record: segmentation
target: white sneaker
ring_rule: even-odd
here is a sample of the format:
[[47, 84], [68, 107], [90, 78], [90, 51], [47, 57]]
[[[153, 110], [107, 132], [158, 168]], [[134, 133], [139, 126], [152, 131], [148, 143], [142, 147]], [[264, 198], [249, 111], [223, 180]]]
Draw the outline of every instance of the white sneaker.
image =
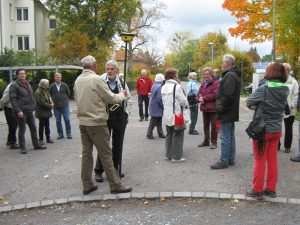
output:
[[185, 158], [182, 158], [177, 160], [175, 159], [170, 160], [174, 163], [184, 162], [185, 160]]

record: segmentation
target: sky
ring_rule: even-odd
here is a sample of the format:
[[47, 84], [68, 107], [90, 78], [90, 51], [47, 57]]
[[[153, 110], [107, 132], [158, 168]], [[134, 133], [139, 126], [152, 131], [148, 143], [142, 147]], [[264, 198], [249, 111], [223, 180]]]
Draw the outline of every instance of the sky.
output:
[[[174, 32], [183, 31], [191, 32], [195, 38], [199, 38], [206, 33], [211, 32], [218, 32], [220, 31], [226, 35], [228, 39], [229, 47], [241, 51], [248, 51], [251, 47], [247, 41], [232, 37], [229, 33], [228, 28], [236, 26], [236, 18], [232, 16], [229, 11], [223, 9], [222, 6], [223, 0], [159, 0], [167, 5], [166, 15], [170, 18], [161, 22], [161, 31], [155, 33], [158, 46], [162, 49], [168, 50], [167, 41], [172, 35]], [[266, 42], [264, 43], [251, 45], [256, 47], [259, 55], [263, 56], [271, 53], [272, 46], [271, 42]]]

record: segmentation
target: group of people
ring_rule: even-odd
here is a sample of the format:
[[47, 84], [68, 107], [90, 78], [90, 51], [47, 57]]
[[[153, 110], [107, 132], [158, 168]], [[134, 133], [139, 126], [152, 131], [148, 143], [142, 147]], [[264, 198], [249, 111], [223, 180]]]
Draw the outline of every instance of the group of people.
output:
[[[30, 130], [32, 143], [35, 150], [46, 149], [44, 138], [44, 133], [46, 138], [46, 143], [54, 143], [50, 136], [50, 119], [53, 110], [55, 115], [58, 135], [58, 139], [64, 138], [61, 118], [63, 115], [66, 127], [66, 132], [68, 139], [72, 139], [70, 119], [69, 100], [70, 91], [67, 85], [61, 81], [61, 73], [55, 73], [54, 78], [55, 82], [49, 86], [49, 80], [45, 79], [41, 79], [35, 92], [33, 90], [26, 78], [26, 71], [21, 68], [16, 71], [16, 75], [14, 81], [7, 86], [0, 101], [1, 109], [4, 109], [6, 119], [8, 126], [8, 135], [6, 145], [13, 149], [20, 149], [20, 154], [27, 154], [26, 141], [25, 142], [26, 123]], [[39, 128], [37, 133], [35, 117], [39, 120]], [[18, 138], [17, 140], [16, 133], [18, 129]]]
[[[147, 75], [147, 70], [141, 70], [141, 76], [136, 82], [140, 122], [150, 120], [146, 136], [149, 139], [154, 139], [153, 130], [156, 125], [159, 138], [165, 138], [165, 159], [172, 162], [184, 162], [183, 151], [185, 127], [189, 126], [188, 134], [197, 136], [199, 132], [195, 128], [198, 116], [198, 110], [202, 111], [203, 123], [203, 140], [197, 147], [209, 147], [213, 149], [217, 148], [218, 130], [220, 130], [221, 148], [220, 160], [211, 165], [211, 169], [224, 169], [235, 165], [236, 155], [235, 130], [235, 124], [239, 119], [239, 114], [241, 79], [241, 72], [235, 64], [235, 59], [233, 55], [225, 54], [222, 61], [222, 72], [219, 77], [218, 71], [207, 67], [203, 69], [203, 80], [199, 88], [197, 81], [197, 75], [194, 71], [189, 74], [189, 80], [186, 90], [180, 86], [178, 70], [171, 68], [166, 69], [164, 74], [156, 74], [154, 84]], [[112, 60], [108, 61], [105, 66], [106, 72], [100, 76], [96, 74], [97, 68], [97, 61], [93, 56], [89, 55], [80, 60], [83, 67], [82, 73], [76, 80], [74, 86], [74, 97], [77, 104], [77, 114], [81, 136], [82, 152], [81, 178], [83, 186], [83, 194], [86, 195], [96, 190], [92, 177], [93, 165], [93, 145], [98, 152], [95, 169], [95, 182], [103, 182], [104, 171], [112, 194], [130, 192], [132, 188], [123, 184], [120, 179], [126, 175], [122, 171], [122, 157], [124, 136], [132, 106], [131, 95], [127, 84], [118, 74], [118, 64]], [[265, 82], [246, 100], [247, 107], [255, 110], [253, 118], [263, 117], [266, 125], [264, 145], [262, 149], [257, 141], [253, 139], [254, 166], [253, 187], [245, 194], [261, 200], [263, 195], [276, 197], [277, 169], [277, 153], [282, 132], [282, 120], [285, 113], [286, 134], [284, 142], [285, 152], [289, 152], [292, 141], [292, 125], [295, 118], [295, 107], [299, 110], [300, 104], [297, 82], [289, 74], [290, 65], [277, 63], [270, 63], [266, 69]], [[1, 100], [1, 106], [5, 111], [9, 131], [7, 143], [12, 149], [20, 148], [22, 153], [27, 153], [24, 135], [27, 123], [30, 129], [32, 142], [35, 149], [45, 149], [44, 136], [45, 131], [46, 143], [54, 143], [50, 136], [49, 119], [52, 115], [53, 109], [56, 120], [58, 139], [64, 138], [61, 120], [62, 115], [65, 121], [67, 138], [71, 139], [70, 112], [68, 102], [70, 91], [67, 85], [61, 81], [61, 74], [55, 73], [54, 78], [55, 82], [49, 86], [49, 80], [41, 79], [35, 94], [26, 79], [26, 73], [23, 68], [16, 71], [17, 79], [7, 87]], [[178, 129], [175, 125], [175, 115], [183, 115], [184, 129]], [[33, 111], [39, 120], [39, 139], [37, 133]], [[299, 156], [291, 157], [292, 161], [300, 162], [300, 150]], [[265, 171], [267, 166], [266, 186], [264, 189]], [[16, 136], [16, 129], [19, 128], [18, 146]], [[189, 96], [192, 92], [195, 96], [193, 102]], [[162, 124], [166, 125], [166, 135], [163, 131]], [[112, 144], [110, 148], [110, 138]]]

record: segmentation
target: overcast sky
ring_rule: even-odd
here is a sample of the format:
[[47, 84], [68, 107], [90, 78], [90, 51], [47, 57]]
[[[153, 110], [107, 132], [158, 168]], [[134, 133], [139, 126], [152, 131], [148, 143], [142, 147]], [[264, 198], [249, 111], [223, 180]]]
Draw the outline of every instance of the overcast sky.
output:
[[[167, 16], [171, 18], [161, 23], [161, 32], [156, 32], [155, 36], [158, 42], [158, 45], [165, 49], [167, 46], [167, 40], [175, 31], [189, 31], [197, 38], [209, 32], [217, 32], [221, 31], [227, 36], [229, 45], [233, 49], [241, 51], [245, 51], [249, 50], [251, 46], [249, 45], [248, 41], [242, 41], [238, 38], [233, 37], [228, 33], [228, 28], [236, 26], [236, 18], [232, 16], [229, 11], [223, 10], [222, 6], [223, 0], [159, 0], [167, 4]], [[271, 42], [267, 42], [262, 44], [254, 44], [253, 47], [257, 47], [258, 53], [262, 56], [266, 54], [270, 54], [272, 46]]]

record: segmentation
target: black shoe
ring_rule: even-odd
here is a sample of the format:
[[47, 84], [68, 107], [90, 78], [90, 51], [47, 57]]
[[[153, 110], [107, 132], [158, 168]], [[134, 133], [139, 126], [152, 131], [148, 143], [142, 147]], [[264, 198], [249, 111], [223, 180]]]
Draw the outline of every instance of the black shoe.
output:
[[263, 195], [265, 195], [271, 198], [275, 198], [277, 196], [275, 191], [272, 191], [268, 189], [264, 189], [266, 190], [263, 190]]
[[6, 143], [7, 148], [8, 147], [12, 145], [11, 144], [8, 140]]
[[125, 174], [123, 173], [122, 172], [120, 176], [121, 178], [125, 177]]
[[209, 167], [212, 167], [210, 168], [214, 170], [221, 169], [225, 169], [229, 167], [227, 164], [224, 164], [220, 162], [217, 162]]
[[98, 182], [103, 182], [104, 179], [103, 178], [102, 174], [95, 174], [95, 181]]
[[290, 160], [294, 162], [300, 162], [300, 156], [294, 156], [296, 157], [291, 157]]
[[229, 162], [229, 166], [235, 166], [235, 162]]
[[132, 190], [133, 189], [129, 186], [125, 186], [123, 185], [115, 189], [111, 189], [111, 194], [124, 193], [131, 192]]
[[20, 148], [19, 144], [15, 143], [14, 143], [10, 145], [10, 149], [20, 149]]
[[254, 198], [258, 200], [263, 200], [263, 193], [261, 192], [257, 192], [252, 189], [248, 190], [247, 189], [246, 196]]
[[39, 144], [41, 145], [45, 145], [45, 142], [43, 140], [39, 140]]
[[63, 139], [65, 137], [63, 136], [59, 136], [58, 135], [57, 140]]
[[21, 149], [20, 152], [22, 154], [27, 154], [27, 150], [25, 149]]
[[139, 122], [142, 122], [143, 120], [143, 118], [141, 118], [140, 117]]
[[148, 121], [148, 117], [145, 117], [145, 121]]
[[48, 140], [47, 138], [47, 143], [54, 143], [54, 142], [50, 137]]
[[92, 192], [98, 189], [98, 187], [94, 185], [94, 186], [91, 187], [91, 188], [87, 190], [83, 190], [83, 195], [87, 195]]
[[209, 143], [202, 142], [202, 143], [198, 145], [198, 147], [202, 147], [209, 146]]
[[149, 139], [153, 139], [155, 138], [151, 135], [150, 135], [145, 136]]
[[158, 138], [165, 138], [167, 137], [163, 134], [158, 136], [160, 137]]
[[34, 150], [41, 150], [46, 149], [48, 148], [44, 145], [38, 144], [34, 146]]
[[68, 134], [67, 139], [72, 139], [72, 137], [73, 136], [69, 135]]
[[191, 132], [190, 130], [189, 135], [199, 135], [198, 131], [194, 130], [192, 131]]
[[290, 148], [285, 148], [284, 152], [286, 153], [290, 153], [291, 152]]

